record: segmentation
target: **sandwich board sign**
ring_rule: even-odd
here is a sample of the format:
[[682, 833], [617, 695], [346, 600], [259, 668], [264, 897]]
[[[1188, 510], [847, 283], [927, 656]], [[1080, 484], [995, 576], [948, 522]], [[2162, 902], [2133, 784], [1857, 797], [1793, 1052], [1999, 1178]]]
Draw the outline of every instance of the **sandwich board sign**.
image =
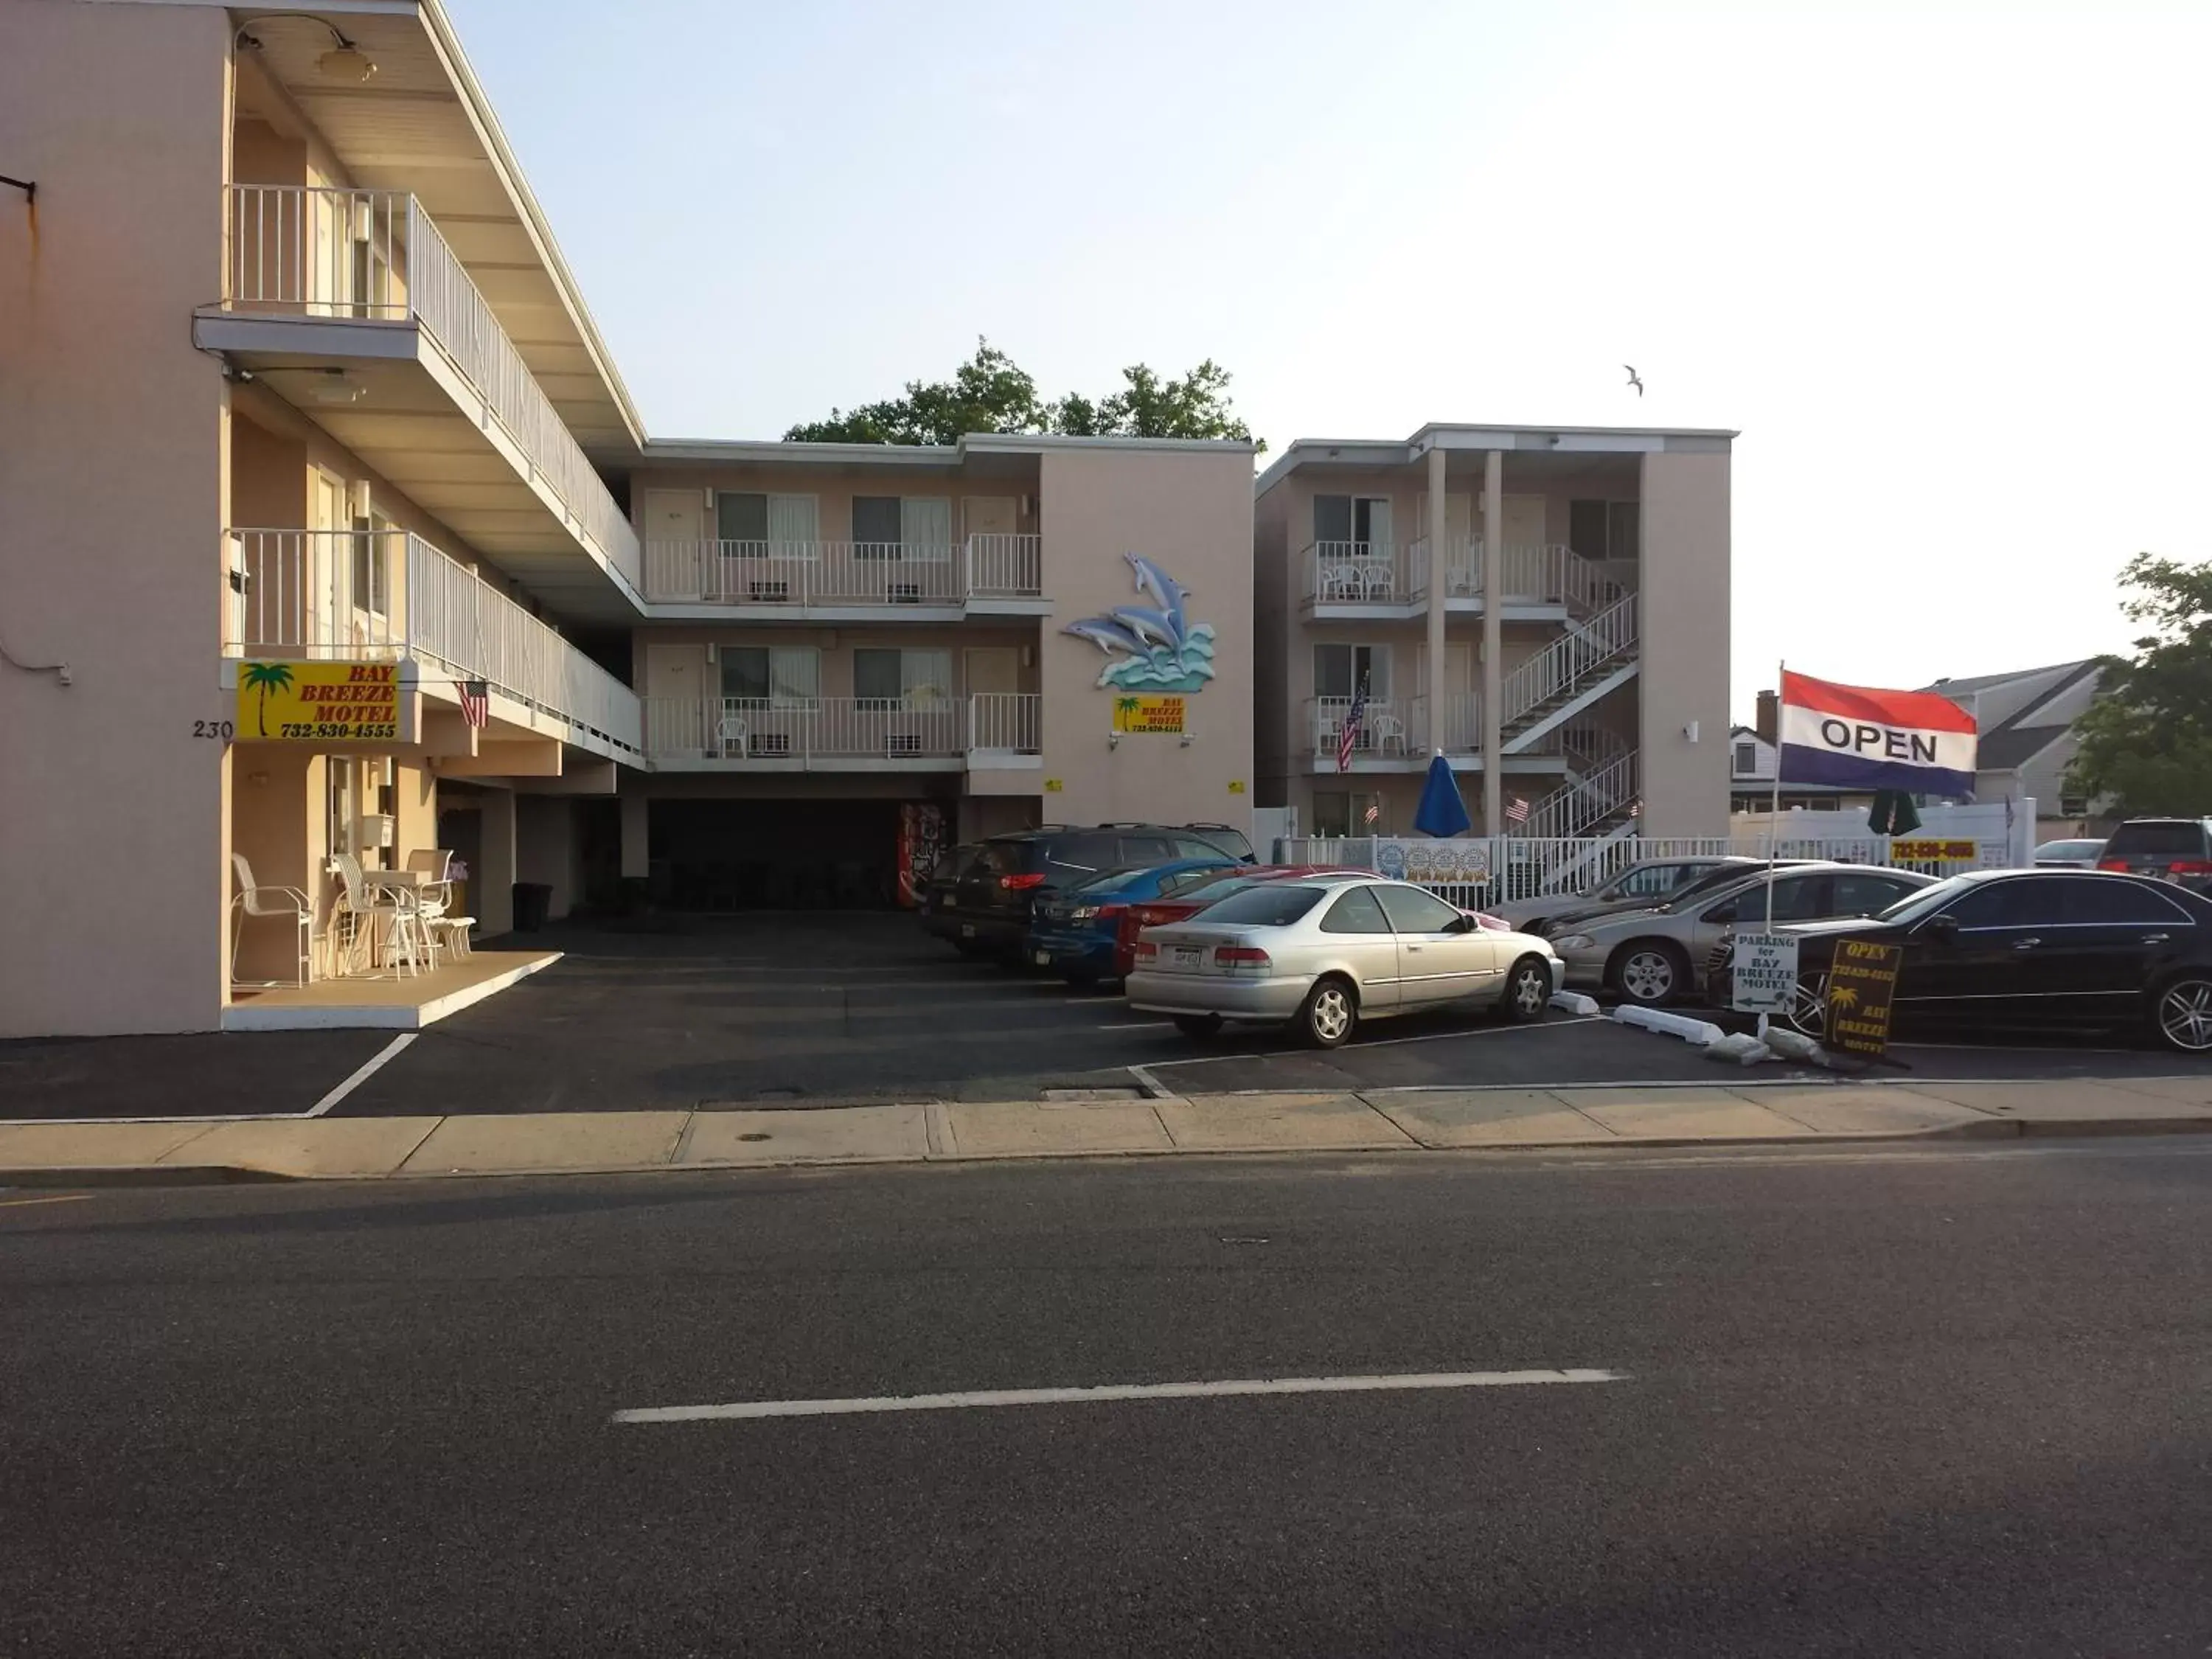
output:
[[1785, 1012], [1798, 980], [1799, 941], [1796, 936], [1767, 933], [1740, 933], [1735, 940], [1731, 966], [1732, 1006], [1735, 1011], [1772, 1014]]
[[1826, 1047], [1878, 1060], [1887, 1052], [1897, 981], [1904, 956], [1900, 946], [1844, 939], [1837, 943], [1828, 983]]

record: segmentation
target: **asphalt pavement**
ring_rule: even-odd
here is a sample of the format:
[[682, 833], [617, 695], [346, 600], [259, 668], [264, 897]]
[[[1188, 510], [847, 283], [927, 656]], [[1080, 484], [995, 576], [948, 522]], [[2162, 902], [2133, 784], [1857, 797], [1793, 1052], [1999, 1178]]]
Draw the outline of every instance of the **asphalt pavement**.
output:
[[[2212, 1644], [2212, 1149], [2182, 1139], [1993, 1148], [1018, 1165], [383, 1186], [0, 1193], [0, 1650], [28, 1654], [874, 1653], [2172, 1654]], [[1117, 1385], [1533, 1371], [1611, 1377], [1340, 1393], [1126, 1399], [683, 1421], [617, 1421], [642, 1408]]]
[[[1538, 1029], [1503, 1029], [1482, 1015], [1449, 1012], [1374, 1022], [1347, 1048], [1322, 1055], [1294, 1048], [1277, 1030], [1232, 1031], [1208, 1042], [1187, 1038], [1164, 1019], [1131, 1010], [1121, 997], [961, 959], [903, 914], [647, 918], [629, 929], [562, 926], [526, 939], [566, 954], [548, 970], [428, 1029], [330, 1109], [342, 1115], [799, 1107], [880, 1101], [1039, 1099], [1048, 1089], [1148, 1086], [1183, 1092], [1712, 1080], [1722, 1069], [1676, 1041], [1557, 1017]], [[387, 1032], [332, 1031], [0, 1043], [0, 1119], [305, 1113], [387, 1046]], [[2016, 1038], [1991, 1046], [1897, 1051], [1912, 1076], [1953, 1078], [2154, 1075], [2200, 1069], [2172, 1055], [2102, 1042], [2020, 1046]]]

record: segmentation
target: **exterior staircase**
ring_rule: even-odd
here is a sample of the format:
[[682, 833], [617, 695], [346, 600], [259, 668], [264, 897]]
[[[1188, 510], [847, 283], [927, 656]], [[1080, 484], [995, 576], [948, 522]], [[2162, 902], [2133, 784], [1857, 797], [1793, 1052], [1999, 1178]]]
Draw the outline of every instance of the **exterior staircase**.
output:
[[1604, 836], [1634, 823], [1639, 802], [1638, 750], [1610, 730], [1600, 726], [1570, 726], [1563, 734], [1561, 748], [1568, 766], [1561, 786], [1532, 804], [1528, 821], [1516, 833], [1531, 839], [1560, 839]]
[[1633, 590], [1617, 592], [1606, 605], [1584, 617], [1569, 621], [1563, 635], [1505, 678], [1503, 687], [1501, 753], [1528, 753], [1638, 673], [1638, 596]]

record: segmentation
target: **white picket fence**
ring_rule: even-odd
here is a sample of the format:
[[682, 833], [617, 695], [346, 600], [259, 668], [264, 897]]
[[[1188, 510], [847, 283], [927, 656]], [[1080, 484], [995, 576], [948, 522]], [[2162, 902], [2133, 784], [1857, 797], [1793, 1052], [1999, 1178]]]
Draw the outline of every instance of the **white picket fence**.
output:
[[[1781, 836], [1771, 843], [1765, 833], [1713, 838], [1648, 838], [1623, 830], [1602, 838], [1284, 837], [1275, 842], [1275, 861], [1369, 869], [1428, 887], [1449, 901], [1469, 908], [1553, 893], [1585, 891], [1609, 879], [1632, 863], [1669, 859], [1732, 856], [1814, 859], [1910, 868], [1940, 876], [1971, 869], [2014, 867], [2028, 861], [2002, 834], [1988, 836], [1924, 829], [1904, 842], [1973, 841], [1972, 859], [1900, 859], [1893, 855], [1893, 838], [1869, 834], [1791, 835], [1785, 817]], [[2021, 816], [2029, 826], [2034, 822], [2032, 804]]]

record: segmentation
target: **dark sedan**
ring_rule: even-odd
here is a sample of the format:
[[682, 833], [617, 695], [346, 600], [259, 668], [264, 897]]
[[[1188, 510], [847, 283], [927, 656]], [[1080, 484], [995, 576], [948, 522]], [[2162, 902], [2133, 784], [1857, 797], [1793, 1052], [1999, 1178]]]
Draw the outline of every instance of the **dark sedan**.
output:
[[1899, 1028], [2033, 1026], [2146, 1030], [2172, 1049], [2191, 1054], [2212, 1053], [2212, 902], [2168, 882], [2087, 871], [1976, 872], [1936, 883], [1874, 917], [1790, 925], [1776, 929], [1800, 938], [1800, 992], [1789, 1018], [1802, 1031], [1819, 1035], [1828, 969], [1838, 940], [1898, 945], [1904, 952], [1893, 1015]]

